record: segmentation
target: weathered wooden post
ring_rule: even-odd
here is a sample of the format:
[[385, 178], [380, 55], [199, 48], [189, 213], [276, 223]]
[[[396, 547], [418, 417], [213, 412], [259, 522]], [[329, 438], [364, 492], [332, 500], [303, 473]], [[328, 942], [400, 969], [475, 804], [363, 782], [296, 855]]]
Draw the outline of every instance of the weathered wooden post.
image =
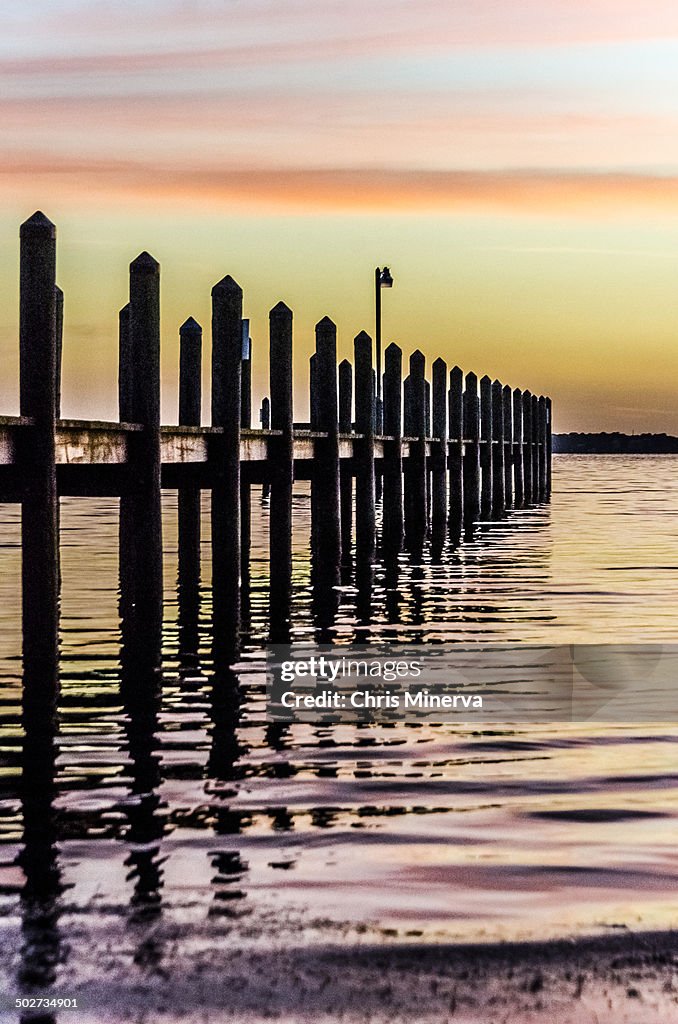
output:
[[413, 427], [411, 393], [411, 383], [409, 373], [405, 378], [403, 384], [403, 399], [404, 433], [405, 437], [413, 437]]
[[319, 417], [317, 391], [317, 353], [313, 353], [309, 360], [309, 418], [311, 430], [319, 430]]
[[539, 488], [540, 501], [545, 501], [547, 494], [547, 476], [546, 472], [547, 454], [547, 419], [546, 400], [544, 396], [540, 396], [538, 400], [538, 419], [539, 435], [538, 439], [539, 443], [538, 452]]
[[461, 534], [463, 519], [463, 372], [456, 366], [450, 371], [449, 406], [449, 447], [448, 454], [449, 476], [449, 531], [452, 544], [458, 544]]
[[[351, 463], [346, 459], [340, 462], [340, 510], [341, 532], [342, 562], [345, 566], [349, 566], [351, 559], [353, 514], [353, 471]], [[352, 418], [353, 396], [353, 369], [350, 361], [344, 358], [339, 365], [339, 433], [344, 434], [351, 434], [353, 430]]]
[[504, 472], [504, 438], [503, 415], [503, 388], [500, 381], [495, 380], [492, 384], [493, 443], [492, 448], [493, 478], [493, 504], [492, 514], [495, 519], [502, 517], [505, 509]]
[[56, 285], [55, 292], [56, 343], [56, 389], [55, 400], [56, 418], [59, 419], [61, 415], [62, 377], [63, 333], [64, 303], [64, 294], [61, 288]]
[[180, 341], [179, 400], [179, 424], [189, 426], [200, 426], [201, 418], [201, 374], [202, 352], [202, 327], [193, 317], [189, 317], [179, 329]]
[[372, 339], [362, 330], [354, 340], [355, 384], [355, 422], [356, 432], [363, 435], [361, 439], [356, 441], [356, 551], [361, 562], [371, 565], [375, 551], [375, 493], [374, 448], [375, 413], [372, 359]]
[[533, 502], [538, 503], [542, 500], [540, 492], [539, 481], [539, 405], [538, 396], [532, 394], [532, 429], [531, 433], [532, 447], [532, 486]]
[[479, 450], [479, 412], [477, 375], [472, 372], [465, 377], [464, 404], [464, 458], [463, 465], [464, 531], [467, 536], [472, 536], [479, 512], [479, 475], [480, 471]]
[[128, 441], [128, 467], [132, 493], [130, 531], [127, 542], [133, 552], [134, 605], [131, 616], [133, 642], [139, 645], [138, 663], [147, 666], [149, 681], [155, 679], [156, 689], [160, 680], [163, 602], [160, 455], [160, 266], [150, 254], [143, 252], [130, 265], [129, 333], [132, 364], [132, 422], [141, 425], [142, 430], [131, 434]]
[[[251, 511], [251, 487], [249, 479], [241, 471], [240, 488], [240, 544], [241, 558], [240, 581], [241, 609], [241, 626], [246, 631], [249, 626], [250, 606], [249, 602], [250, 588]], [[240, 425], [242, 429], [251, 429], [252, 378], [251, 341], [249, 334], [249, 319], [243, 318], [242, 323], [241, 393]], [[264, 488], [269, 483], [265, 481]]]
[[513, 426], [513, 451], [512, 458], [514, 473], [514, 506], [518, 508], [522, 507], [524, 503], [524, 493], [523, 470], [524, 459], [523, 452], [523, 412], [522, 393], [521, 389], [515, 389], [512, 396]]
[[343, 359], [339, 365], [338, 371], [339, 375], [339, 431], [343, 434], [351, 434], [353, 429], [352, 422], [353, 390], [353, 369], [349, 359]]
[[524, 505], [530, 505], [533, 501], [532, 474], [532, 398], [530, 390], [524, 390], [522, 394], [522, 402], [523, 414], [522, 418], [523, 430], [523, 472], [524, 494]]
[[339, 464], [337, 379], [336, 326], [327, 316], [316, 325], [316, 403], [318, 427], [326, 436], [316, 441], [316, 464], [314, 472], [320, 485], [318, 493], [320, 498], [317, 508], [320, 548], [324, 562], [330, 574], [338, 573], [341, 560], [341, 549]]
[[58, 500], [56, 482], [55, 447], [57, 343], [56, 308], [56, 228], [40, 211], [20, 226], [20, 413], [32, 421], [21, 436], [20, 455], [22, 470], [22, 599], [24, 714], [44, 722], [46, 729], [54, 722], [58, 689], [59, 651], [58, 641], [59, 600]]
[[[179, 643], [180, 659], [190, 668], [198, 657], [199, 639], [201, 503], [201, 492], [199, 483], [191, 480], [181, 484], [178, 489], [178, 592], [179, 614]], [[194, 427], [200, 426], [201, 418], [202, 327], [190, 316], [180, 327], [179, 424]]]
[[504, 385], [502, 394], [503, 404], [504, 461], [505, 495], [505, 505], [507, 509], [513, 507], [513, 429], [512, 406], [512, 391], [509, 385]]
[[448, 408], [447, 381], [447, 365], [441, 357], [434, 361], [432, 368], [432, 431], [434, 439], [432, 457], [432, 542], [438, 558], [443, 547], [446, 533], [448, 500], [447, 493]]
[[546, 456], [546, 494], [547, 498], [551, 496], [552, 482], [552, 402], [550, 397], [546, 397], [546, 413], [547, 417], [546, 434], [547, 453]]
[[482, 520], [488, 520], [492, 517], [493, 501], [493, 449], [492, 445], [493, 433], [493, 409], [492, 380], [487, 374], [480, 379], [480, 460], [481, 482], [480, 515]]
[[239, 652], [240, 606], [240, 452], [242, 333], [242, 289], [229, 275], [212, 288], [212, 425], [222, 430], [215, 446], [212, 498], [213, 651], [215, 672], [219, 674], [236, 661]]
[[246, 428], [251, 428], [252, 375], [251, 342], [249, 335], [249, 319], [243, 319], [242, 336], [241, 388], [241, 427]]
[[292, 497], [293, 473], [293, 313], [283, 302], [279, 302], [269, 313], [270, 345], [270, 365], [271, 423], [272, 429], [281, 431], [281, 435], [270, 438], [268, 446], [268, 464], [270, 468], [271, 493], [269, 547], [270, 567], [270, 637], [272, 643], [287, 643], [290, 638], [292, 581]]
[[400, 551], [403, 540], [402, 422], [402, 351], [396, 344], [392, 343], [385, 350], [385, 365], [383, 395], [383, 424], [384, 434], [391, 439], [384, 443], [384, 492], [383, 515], [383, 543], [385, 551], [391, 553]]
[[119, 312], [119, 345], [118, 386], [119, 420], [124, 423], [132, 423], [132, 378], [133, 368], [131, 348], [131, 338], [129, 322], [130, 311], [129, 302]]
[[426, 533], [427, 519], [427, 468], [426, 445], [426, 401], [425, 356], [418, 350], [411, 354], [409, 364], [409, 405], [411, 436], [407, 466], [406, 513], [406, 533], [409, 547], [416, 549], [420, 546]]

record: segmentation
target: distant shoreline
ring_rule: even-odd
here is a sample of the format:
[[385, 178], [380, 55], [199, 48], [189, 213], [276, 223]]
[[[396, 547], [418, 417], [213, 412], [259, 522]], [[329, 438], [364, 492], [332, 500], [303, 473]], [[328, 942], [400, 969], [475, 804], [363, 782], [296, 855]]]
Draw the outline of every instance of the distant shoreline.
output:
[[553, 435], [553, 454], [678, 454], [678, 437], [663, 433], [659, 434], [644, 433], [631, 435], [618, 432], [582, 433], [573, 432]]

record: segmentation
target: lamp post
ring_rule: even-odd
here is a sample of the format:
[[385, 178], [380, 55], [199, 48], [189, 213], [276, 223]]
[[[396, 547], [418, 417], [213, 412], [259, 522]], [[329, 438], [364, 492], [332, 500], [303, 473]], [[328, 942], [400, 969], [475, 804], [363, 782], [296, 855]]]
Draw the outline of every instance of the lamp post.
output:
[[381, 289], [393, 287], [393, 278], [388, 267], [375, 268], [375, 308], [376, 328], [375, 335], [376, 357], [376, 433], [382, 433], [383, 429], [382, 378], [381, 341]]

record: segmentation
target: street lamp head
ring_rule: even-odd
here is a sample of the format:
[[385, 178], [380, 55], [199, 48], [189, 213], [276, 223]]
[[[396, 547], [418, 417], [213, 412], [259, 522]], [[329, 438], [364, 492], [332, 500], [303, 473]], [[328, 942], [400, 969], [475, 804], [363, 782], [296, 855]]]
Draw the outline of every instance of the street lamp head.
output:
[[379, 281], [381, 288], [391, 288], [393, 285], [393, 278], [388, 267], [385, 266], [381, 271]]

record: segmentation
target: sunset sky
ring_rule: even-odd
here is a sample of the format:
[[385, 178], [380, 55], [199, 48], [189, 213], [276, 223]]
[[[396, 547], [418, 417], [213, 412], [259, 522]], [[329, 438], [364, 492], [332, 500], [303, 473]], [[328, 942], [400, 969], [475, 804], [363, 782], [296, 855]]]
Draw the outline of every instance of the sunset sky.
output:
[[299, 415], [306, 414], [307, 362], [315, 322], [327, 313], [338, 323], [341, 356], [360, 329], [373, 330], [373, 267], [388, 262], [396, 284], [384, 297], [384, 338], [536, 391], [553, 395], [557, 429], [678, 430], [678, 5], [667, 0], [391, 0], [385, 5], [353, 0], [110, 0], [5, 0], [0, 11], [0, 299], [0, 412], [18, 410], [17, 293], [18, 224], [39, 207], [58, 224], [60, 283], [66, 294], [63, 415], [116, 417], [117, 310], [126, 300], [126, 265], [145, 248], [163, 265], [163, 418], [176, 419], [177, 327], [190, 313], [205, 326], [208, 362], [210, 285], [229, 272], [242, 284], [255, 347], [255, 388], [258, 398], [267, 390], [267, 311], [282, 297], [295, 311]]

